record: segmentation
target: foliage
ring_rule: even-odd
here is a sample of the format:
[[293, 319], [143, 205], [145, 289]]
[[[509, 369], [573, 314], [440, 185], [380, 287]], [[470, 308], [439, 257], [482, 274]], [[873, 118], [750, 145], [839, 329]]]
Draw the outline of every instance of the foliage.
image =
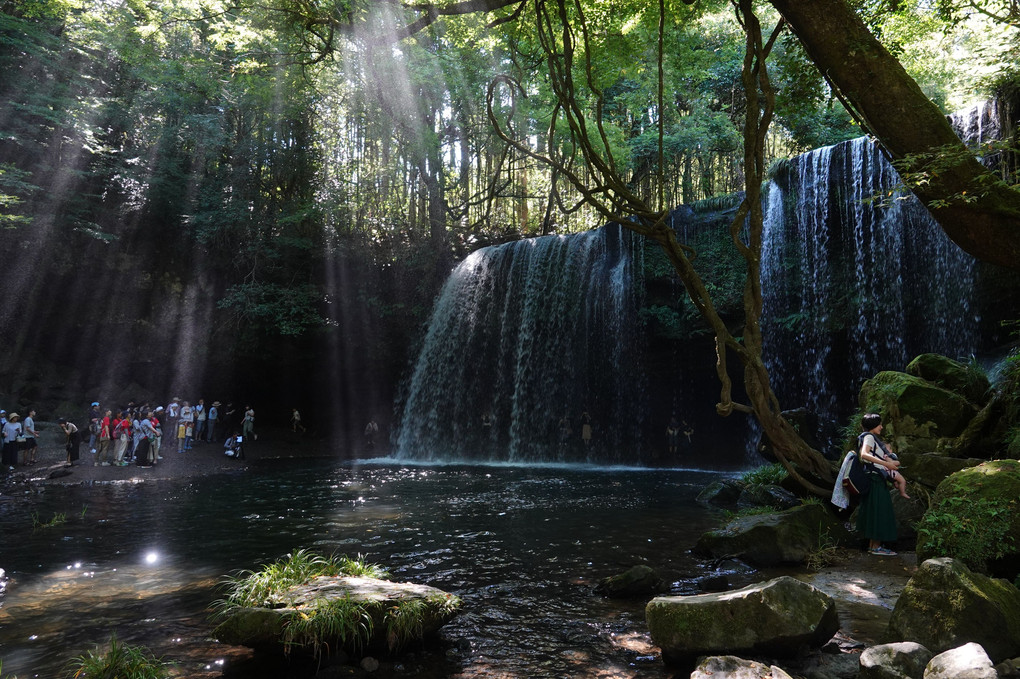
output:
[[284, 647], [289, 652], [293, 646], [312, 647], [314, 656], [319, 657], [325, 649], [328, 655], [329, 643], [336, 643], [340, 647], [356, 652], [361, 650], [371, 637], [373, 629], [373, 620], [368, 607], [344, 597], [330, 600], [317, 599], [312, 606], [295, 611], [286, 624], [284, 631]]
[[925, 513], [917, 526], [918, 545], [934, 556], [958, 558], [973, 569], [984, 570], [987, 561], [1000, 558], [1014, 549], [1015, 537], [1010, 534], [1011, 515], [1015, 513], [1017, 500], [975, 498], [954, 496], [941, 499]]
[[[437, 595], [425, 600], [404, 600], [384, 611], [381, 603], [360, 603], [346, 596], [332, 599], [316, 599], [312, 605], [299, 607], [289, 614], [284, 627], [283, 643], [289, 653], [294, 647], [311, 648], [316, 658], [340, 648], [355, 652], [361, 651], [371, 638], [377, 618], [385, 624], [387, 642], [390, 650], [396, 650], [412, 640], [421, 638], [425, 617], [448, 614], [460, 606], [459, 597]], [[244, 571], [225, 579], [226, 597], [215, 604], [222, 614], [236, 607], [274, 606], [280, 604], [293, 605], [281, 599], [287, 590], [319, 576], [339, 576], [384, 579], [389, 575], [381, 566], [367, 563], [362, 557], [324, 557], [302, 549], [295, 551], [257, 571]]]
[[658, 333], [670, 339], [680, 339], [684, 337], [684, 326], [681, 315], [672, 307], [663, 305], [653, 305], [639, 309], [639, 318], [642, 323], [656, 328]]
[[274, 332], [286, 336], [300, 335], [308, 328], [322, 325], [324, 321], [315, 308], [315, 289], [309, 285], [299, 287], [282, 285], [275, 283], [247, 282], [231, 286], [217, 305], [221, 308], [231, 310], [237, 320], [245, 325], [253, 326], [265, 332]]
[[151, 655], [147, 648], [120, 643], [114, 634], [110, 640], [108, 649], [100, 654], [98, 647], [95, 651], [89, 651], [72, 661], [74, 679], [165, 679], [171, 676], [170, 670], [173, 665]]
[[758, 485], [760, 486], [780, 484], [788, 475], [784, 466], [778, 463], [771, 463], [746, 472], [741, 475], [741, 481], [748, 485]]
[[366, 563], [360, 556], [356, 559], [345, 557], [325, 557], [303, 549], [299, 549], [257, 571], [246, 570], [226, 578], [224, 584], [227, 596], [217, 604], [220, 608], [226, 610], [236, 607], [257, 607], [271, 605], [284, 592], [294, 586], [320, 576], [346, 576], [369, 577], [380, 579], [387, 577], [387, 572], [382, 567]]
[[33, 512], [32, 516], [33, 526], [33, 532], [39, 530], [51, 528], [60, 526], [66, 523], [67, 518], [65, 513], [59, 513], [55, 512], [52, 518], [48, 521], [44, 522], [40, 520], [38, 512]]
[[423, 619], [427, 612], [426, 601], [409, 599], [400, 602], [386, 611], [387, 631], [387, 644], [392, 651], [406, 646], [409, 642], [420, 639], [423, 635]]
[[[1012, 150], [1012, 146], [993, 141], [984, 143], [981, 148], [971, 151], [964, 148], [937, 148], [925, 153], [911, 154], [897, 159], [892, 162], [906, 188], [911, 189], [937, 181], [940, 175], [949, 174], [960, 164], [974, 154], [991, 154], [1005, 150]], [[1011, 183], [992, 173], [981, 174], [970, 186], [954, 194], [947, 195], [929, 203], [931, 210], [950, 206], [971, 204], [988, 195], [996, 188], [1011, 188]], [[888, 200], [906, 200], [910, 194], [900, 194], [892, 188], [883, 199]]]

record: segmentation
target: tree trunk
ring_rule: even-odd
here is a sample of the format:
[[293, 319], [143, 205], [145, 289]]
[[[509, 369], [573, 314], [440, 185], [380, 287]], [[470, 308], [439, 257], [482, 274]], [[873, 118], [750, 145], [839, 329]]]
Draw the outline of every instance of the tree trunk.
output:
[[893, 160], [907, 160], [906, 172], [925, 172], [926, 160], [916, 158], [920, 154], [937, 158], [938, 170], [911, 188], [952, 240], [977, 259], [1020, 270], [1020, 194], [998, 179], [969, 153], [941, 111], [925, 95], [900, 64], [869, 31], [845, 0], [770, 0], [793, 29], [818, 69], [825, 75], [848, 108], [885, 147]]

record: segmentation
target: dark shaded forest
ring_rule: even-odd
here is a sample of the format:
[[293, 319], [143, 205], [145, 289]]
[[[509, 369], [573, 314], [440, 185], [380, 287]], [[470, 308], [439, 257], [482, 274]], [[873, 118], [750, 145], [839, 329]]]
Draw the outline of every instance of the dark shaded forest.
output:
[[[440, 285], [454, 264], [478, 247], [531, 236], [578, 232], [608, 221], [567, 175], [597, 182], [590, 158], [569, 136], [554, 138], [545, 131], [567, 125], [548, 54], [563, 54], [541, 29], [545, 3], [478, 2], [474, 12], [453, 2], [432, 13], [359, 2], [321, 6], [290, 0], [261, 5], [216, 0], [72, 3], [60, 0], [0, 3], [0, 277], [0, 396], [10, 405], [33, 404], [48, 416], [80, 412], [91, 398], [127, 402], [175, 396], [253, 402], [282, 421], [297, 406], [313, 426], [355, 439], [368, 418], [389, 419], [395, 394]], [[591, 87], [570, 92], [579, 109], [599, 121], [593, 148], [607, 156], [629, 191], [666, 211], [682, 203], [709, 212], [734, 205], [731, 196], [746, 189], [744, 122], [750, 108], [742, 79], [745, 28], [728, 2], [607, 3], [561, 3], [565, 26], [586, 32], [570, 67]], [[1015, 115], [1016, 17], [998, 11], [997, 3], [889, 3], [860, 0], [849, 5], [944, 113], [999, 95], [1008, 143]], [[803, 151], [859, 136], [868, 130], [771, 7], [759, 7], [764, 25], [778, 28], [768, 58], [774, 94], [774, 122], [762, 130], [761, 161], [766, 167]], [[718, 239], [697, 244], [700, 267], [728, 325], [739, 329], [745, 270], [714, 249], [729, 239], [722, 227]], [[712, 360], [708, 324], [669, 338], [670, 348], [701, 337], [695, 361]], [[1011, 273], [987, 277], [990, 299], [1016, 288]], [[1013, 156], [997, 165], [998, 181], [1012, 183]], [[518, 135], [516, 146], [501, 137], [491, 118]], [[554, 155], [563, 165], [542, 164], [534, 154]], [[997, 308], [996, 322], [1016, 312], [1008, 305]], [[994, 341], [1008, 342], [1008, 331], [991, 328]]]

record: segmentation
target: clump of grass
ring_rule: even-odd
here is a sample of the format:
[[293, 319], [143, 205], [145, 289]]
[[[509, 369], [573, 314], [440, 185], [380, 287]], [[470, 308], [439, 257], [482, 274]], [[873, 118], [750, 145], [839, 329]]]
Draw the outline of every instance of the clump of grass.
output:
[[356, 559], [321, 556], [306, 550], [299, 549], [257, 571], [243, 571], [226, 579], [225, 584], [227, 595], [218, 605], [227, 610], [237, 607], [256, 607], [273, 606], [281, 603], [280, 598], [290, 588], [320, 576], [351, 576], [384, 579], [389, 576], [385, 569], [373, 564], [367, 564], [361, 556]]
[[95, 651], [89, 651], [72, 660], [71, 666], [74, 671], [72, 677], [76, 679], [169, 679], [171, 665], [154, 656], [146, 648], [119, 643], [115, 635], [111, 637], [108, 650], [100, 654], [98, 646]]
[[460, 606], [460, 598], [450, 595], [437, 595], [425, 600], [405, 600], [384, 611], [384, 603], [361, 603], [346, 596], [332, 599], [317, 599], [307, 607], [286, 599], [287, 593], [294, 587], [321, 576], [338, 576], [386, 579], [390, 574], [381, 566], [367, 563], [360, 554], [357, 558], [339, 557], [324, 557], [305, 550], [297, 550], [257, 571], [243, 571], [225, 579], [226, 597], [213, 604], [223, 616], [240, 607], [283, 607], [294, 608], [287, 616], [284, 626], [282, 642], [287, 653], [296, 647], [310, 648], [316, 658], [341, 648], [354, 653], [360, 652], [370, 640], [377, 624], [385, 624], [387, 644], [392, 652], [422, 636], [426, 619], [451, 613]]
[[320, 657], [324, 650], [329, 654], [331, 643], [354, 652], [360, 651], [371, 637], [374, 627], [370, 606], [362, 605], [345, 597], [329, 600], [316, 600], [312, 606], [298, 611], [290, 618], [285, 628], [283, 642], [288, 654], [293, 646], [312, 647], [314, 657]]
[[409, 600], [401, 601], [388, 610], [385, 615], [388, 648], [392, 651], [403, 647], [411, 641], [422, 638], [424, 626], [424, 617], [428, 612], [425, 600]]
[[808, 568], [816, 571], [832, 565], [837, 562], [839, 547], [837, 543], [831, 536], [827, 529], [822, 529], [821, 524], [819, 527], [819, 534], [818, 547], [809, 553], [805, 559], [805, 563]]
[[65, 513], [59, 513], [55, 512], [52, 518], [48, 521], [44, 522], [40, 520], [38, 512], [34, 512], [32, 515], [33, 525], [33, 532], [38, 530], [56, 527], [65, 524], [67, 519]]
[[749, 485], [776, 485], [786, 478], [787, 474], [786, 470], [781, 463], [772, 463], [774, 464], [765, 465], [753, 470], [744, 473], [741, 477], [742, 482]]
[[376, 564], [371, 564], [366, 562], [360, 553], [358, 557], [353, 559], [345, 556], [342, 556], [337, 559], [337, 563], [342, 575], [350, 577], [361, 577], [377, 579], [389, 579], [389, 572], [384, 568]]

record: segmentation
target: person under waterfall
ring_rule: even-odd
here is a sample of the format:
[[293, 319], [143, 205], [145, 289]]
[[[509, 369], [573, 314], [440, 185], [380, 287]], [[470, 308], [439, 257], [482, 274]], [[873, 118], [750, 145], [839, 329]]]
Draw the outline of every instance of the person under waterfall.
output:
[[675, 415], [671, 417], [666, 429], [666, 436], [667, 440], [668, 454], [672, 456], [678, 453], [680, 437], [680, 428]]

